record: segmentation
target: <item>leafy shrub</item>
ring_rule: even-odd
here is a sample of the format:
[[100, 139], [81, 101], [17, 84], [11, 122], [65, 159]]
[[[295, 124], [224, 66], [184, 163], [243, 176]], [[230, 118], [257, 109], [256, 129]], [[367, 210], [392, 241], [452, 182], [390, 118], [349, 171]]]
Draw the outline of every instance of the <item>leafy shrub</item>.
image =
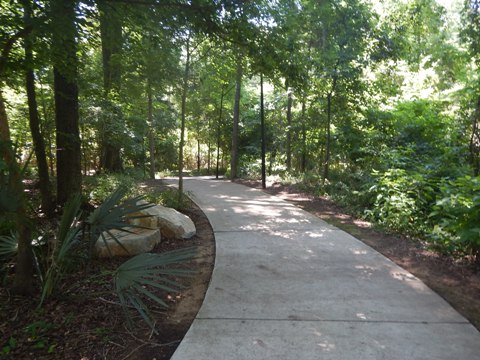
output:
[[375, 199], [372, 209], [366, 212], [367, 218], [389, 229], [413, 235], [421, 235], [425, 233], [427, 229], [425, 221], [435, 198], [435, 190], [434, 181], [429, 179], [423, 174], [417, 172], [409, 173], [403, 169], [391, 169], [383, 173], [373, 173], [379, 179], [370, 189]]
[[[64, 277], [69, 271], [79, 269], [74, 259], [80, 256], [90, 259], [93, 255], [93, 248], [97, 241], [105, 241], [104, 233], [108, 233], [121, 247], [121, 241], [112, 234], [111, 230], [119, 230], [129, 232], [128, 228], [133, 227], [125, 220], [129, 218], [144, 217], [136, 213], [151, 206], [151, 204], [138, 202], [144, 197], [139, 196], [123, 200], [128, 190], [123, 187], [119, 187], [105, 199], [103, 203], [87, 216], [82, 216], [81, 206], [82, 200], [80, 195], [73, 196], [65, 206], [55, 239], [52, 242], [52, 248], [45, 265], [46, 271], [40, 277], [42, 281], [42, 291], [40, 299], [40, 307], [49, 297], [59, 293], [65, 287]], [[156, 303], [163, 306], [167, 304], [150, 290], [155, 289], [161, 289], [171, 291], [175, 291], [182, 288], [177, 278], [190, 275], [192, 271], [170, 266], [192, 259], [196, 252], [195, 247], [158, 254], [142, 254], [134, 256], [122, 264], [114, 271], [103, 271], [99, 276], [107, 278], [111, 276], [114, 281], [114, 288], [129, 322], [131, 323], [128, 307], [132, 307], [138, 311], [142, 317], [155, 331], [153, 318], [148, 308], [148, 303]], [[0, 266], [17, 252], [17, 239], [13, 236], [0, 236]], [[14, 347], [9, 345], [1, 350], [0, 354], [6, 354]], [[43, 347], [47, 345], [41, 338], [37, 343]], [[32, 327], [32, 331], [36, 331], [37, 327]]]
[[430, 216], [435, 225], [429, 239], [442, 251], [451, 254], [472, 255], [479, 259], [480, 251], [480, 177], [474, 177], [466, 176], [449, 181], [445, 181], [440, 189], [440, 194], [436, 203]]
[[132, 171], [127, 171], [123, 173], [106, 173], [84, 178], [84, 184], [85, 188], [84, 192], [92, 202], [97, 204], [101, 203], [113, 192], [120, 187], [129, 189], [127, 196], [134, 196], [139, 195], [135, 190], [139, 188], [135, 185], [142, 176], [140, 173]]
[[188, 196], [184, 193], [180, 199], [179, 197], [179, 193], [178, 189], [170, 188], [172, 189], [167, 189], [155, 194], [156, 201], [160, 202], [163, 206], [171, 208], [178, 210], [182, 210], [186, 205], [188, 201]]
[[356, 214], [362, 214], [366, 208], [370, 208], [373, 204], [372, 194], [370, 190], [373, 183], [373, 179], [371, 175], [361, 170], [353, 171], [343, 171], [332, 171], [331, 182], [325, 184], [325, 191], [332, 200]]

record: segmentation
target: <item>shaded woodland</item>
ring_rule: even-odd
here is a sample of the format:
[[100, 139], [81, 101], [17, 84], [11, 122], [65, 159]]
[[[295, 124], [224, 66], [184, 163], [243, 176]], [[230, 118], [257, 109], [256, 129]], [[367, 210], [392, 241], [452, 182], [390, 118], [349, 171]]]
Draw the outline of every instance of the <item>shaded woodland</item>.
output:
[[[0, 0], [0, 249], [3, 285], [18, 294], [40, 293], [42, 301], [53, 295], [69, 262], [58, 263], [58, 249], [81, 233], [95, 243], [104, 226], [98, 214], [122, 208], [119, 219], [128, 215], [128, 201], [120, 206], [123, 195], [137, 196], [135, 180], [179, 175], [179, 195], [165, 195], [170, 202], [181, 203], [184, 174], [207, 175], [230, 178], [262, 179], [264, 188], [273, 182], [296, 185], [309, 193], [328, 197], [351, 212], [388, 231], [401, 233], [424, 242], [429, 248], [456, 259], [478, 264], [480, 253], [480, 0], [394, 0], [277, 0], [273, 1], [191, 0], [90, 0], [16, 1]], [[58, 219], [60, 229], [37, 225], [46, 219]], [[114, 192], [121, 183], [130, 188]]]

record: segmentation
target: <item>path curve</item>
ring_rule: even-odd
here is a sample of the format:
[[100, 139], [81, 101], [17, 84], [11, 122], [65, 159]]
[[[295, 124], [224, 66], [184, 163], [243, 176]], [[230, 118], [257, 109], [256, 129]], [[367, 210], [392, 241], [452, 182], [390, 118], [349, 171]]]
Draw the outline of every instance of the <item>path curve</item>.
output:
[[207, 216], [213, 228], [216, 241], [216, 261], [210, 285], [203, 304], [190, 329], [172, 357], [173, 360], [219, 360], [242, 359], [303, 360], [316, 359], [349, 360], [376, 359], [467, 360], [480, 359], [480, 333], [448, 304], [418, 279], [354, 237], [283, 200], [256, 189], [206, 177], [184, 178], [184, 187]]

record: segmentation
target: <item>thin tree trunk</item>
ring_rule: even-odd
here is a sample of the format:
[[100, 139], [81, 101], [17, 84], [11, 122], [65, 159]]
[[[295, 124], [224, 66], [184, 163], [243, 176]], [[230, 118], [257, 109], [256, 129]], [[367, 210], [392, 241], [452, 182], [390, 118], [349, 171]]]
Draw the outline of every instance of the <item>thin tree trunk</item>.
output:
[[211, 153], [212, 149], [211, 148], [211, 143], [209, 139], [207, 146], [208, 151], [207, 154], [207, 174], [210, 175], [211, 171]]
[[266, 148], [265, 125], [264, 102], [263, 76], [261, 73], [260, 78], [260, 107], [261, 129], [261, 164], [262, 188], [266, 190], [266, 165], [265, 161], [266, 153]]
[[239, 51], [237, 58], [236, 83], [236, 87], [234, 105], [233, 121], [232, 138], [231, 161], [231, 179], [232, 181], [237, 178], [238, 158], [239, 128], [240, 106], [242, 74], [243, 76], [242, 57]]
[[149, 143], [150, 163], [149, 174], [151, 179], [155, 179], [155, 174], [156, 170], [155, 163], [155, 136], [153, 120], [153, 101], [151, 85], [149, 81], [147, 81], [147, 86], [148, 108], [148, 123], [150, 127], [149, 132]]
[[186, 103], [188, 91], [188, 83], [190, 68], [190, 38], [191, 36], [190, 31], [187, 38], [186, 47], [186, 57], [184, 73], [182, 94], [181, 103], [181, 129], [179, 151], [179, 160], [178, 164], [179, 178], [179, 183], [178, 187], [179, 193], [179, 201], [181, 204], [183, 197], [183, 169], [185, 138], [185, 131], [186, 109]]
[[[207, 174], [210, 175], [211, 165], [211, 138], [212, 137], [208, 136], [207, 149]], [[207, 125], [209, 133], [210, 133], [211, 129], [210, 117], [208, 117], [208, 121]]]
[[[51, 132], [47, 131], [42, 132], [47, 135], [46, 138], [46, 145], [48, 160], [48, 164], [50, 175], [51, 177], [55, 176], [54, 169], [54, 163], [52, 147], [52, 137], [53, 131]], [[48, 122], [48, 118], [47, 113], [44, 93], [42, 84], [40, 84], [40, 90], [41, 102], [43, 118], [44, 119], [44, 123]]]
[[200, 172], [201, 166], [201, 157], [200, 152], [201, 146], [199, 138], [197, 138], [197, 171]]
[[306, 107], [305, 98], [303, 98], [302, 103], [302, 108], [301, 112], [302, 120], [302, 145], [301, 166], [301, 172], [305, 174], [306, 168], [306, 118], [305, 120]]
[[474, 115], [472, 127], [472, 131], [470, 139], [469, 149], [470, 151], [470, 160], [473, 170], [474, 177], [480, 175], [480, 96], [477, 100], [477, 103]]
[[338, 61], [337, 62], [334, 72], [333, 80], [331, 89], [327, 95], [327, 116], [326, 133], [325, 156], [323, 174], [323, 181], [329, 178], [329, 172], [331, 152], [331, 123], [332, 109], [331, 111], [332, 103], [332, 98], [335, 91], [338, 77], [337, 75]]
[[327, 117], [326, 132], [325, 155], [324, 163], [323, 176], [323, 181], [325, 181], [329, 177], [330, 155], [331, 132], [331, 104], [332, 94], [330, 91], [327, 96]]
[[223, 86], [221, 95], [220, 104], [219, 116], [217, 124], [217, 133], [216, 135], [217, 139], [217, 143], [216, 164], [216, 179], [220, 178], [219, 177], [219, 171], [220, 151], [220, 137], [222, 120], [223, 110], [223, 104], [225, 93]]
[[286, 156], [286, 165], [287, 171], [291, 171], [291, 153], [292, 133], [291, 129], [292, 123], [292, 107], [293, 101], [291, 89], [289, 88], [289, 84], [287, 80], [286, 84], [287, 90], [287, 133]]
[[62, 206], [72, 194], [81, 192], [81, 153], [79, 131], [78, 95], [77, 78], [76, 34], [75, 15], [75, 0], [54, 0], [52, 4], [52, 10], [53, 38], [52, 47], [54, 55], [54, 85], [56, 124], [57, 168], [57, 200]]
[[[54, 203], [51, 191], [48, 169], [48, 165], [45, 150], [45, 146], [43, 137], [40, 131], [40, 122], [38, 113], [35, 89], [35, 84], [33, 68], [33, 64], [32, 41], [30, 33], [24, 40], [24, 45], [26, 68], [25, 74], [27, 98], [29, 111], [29, 122], [38, 169], [40, 194], [41, 196], [42, 209], [49, 218], [53, 215]], [[29, 25], [31, 21], [31, 9], [29, 0], [22, 1], [24, 9], [24, 18], [25, 26]]]

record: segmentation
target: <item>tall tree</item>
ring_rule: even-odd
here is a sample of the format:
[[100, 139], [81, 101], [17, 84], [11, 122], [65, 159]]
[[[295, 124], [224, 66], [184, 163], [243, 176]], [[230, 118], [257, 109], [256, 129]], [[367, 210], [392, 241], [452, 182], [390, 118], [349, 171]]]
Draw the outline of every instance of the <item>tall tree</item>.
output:
[[[0, 151], [2, 158], [3, 168], [0, 174], [2, 178], [0, 200], [0, 210], [2, 213], [9, 212], [13, 212], [17, 235], [17, 253], [14, 282], [12, 292], [24, 295], [30, 295], [33, 291], [33, 255], [31, 243], [31, 237], [27, 213], [27, 204], [25, 196], [20, 167], [17, 161], [11, 137], [10, 130], [3, 92], [5, 81], [7, 64], [12, 49], [17, 41], [28, 34], [32, 28], [25, 28], [8, 37], [1, 48], [0, 65]], [[3, 184], [5, 174], [8, 180]]]
[[238, 166], [238, 155], [239, 133], [240, 106], [243, 71], [243, 58], [242, 53], [238, 50], [237, 59], [237, 66], [235, 80], [236, 85], [235, 92], [233, 118], [232, 138], [231, 161], [231, 180], [235, 180], [238, 176], [237, 174]]
[[261, 134], [261, 170], [262, 188], [265, 189], [266, 187], [266, 165], [265, 161], [266, 155], [266, 138], [265, 119], [264, 96], [264, 86], [263, 73], [260, 76], [260, 112]]
[[[478, 69], [480, 65], [480, 0], [465, 0], [465, 3], [463, 13], [465, 20], [465, 26], [461, 34], [464, 42], [468, 44], [469, 50], [469, 54], [474, 61]], [[480, 80], [477, 76], [476, 82], [473, 86], [476, 92], [476, 96], [473, 98], [471, 107], [474, 109], [471, 116], [471, 127], [469, 143], [470, 161], [473, 170], [473, 174], [476, 176], [480, 175]]]
[[55, 105], [57, 160], [57, 202], [63, 205], [73, 193], [81, 193], [81, 154], [79, 130], [79, 119], [77, 73], [78, 62], [76, 53], [77, 49], [76, 41], [77, 37], [76, 18], [75, 8], [76, 0], [53, 0], [50, 4], [50, 11], [52, 31], [52, 51], [54, 70], [54, 83]]
[[186, 105], [188, 93], [188, 89], [190, 70], [191, 46], [191, 32], [189, 30], [186, 38], [185, 55], [185, 62], [183, 82], [182, 86], [181, 103], [181, 122], [179, 152], [178, 172], [179, 172], [179, 201], [181, 204], [183, 197], [183, 180], [184, 158], [185, 134], [186, 113], [187, 111]]
[[[102, 56], [105, 104], [108, 104], [114, 101], [120, 90], [121, 76], [121, 53], [123, 40], [121, 14], [120, 13], [120, 5], [110, 2], [97, 1], [97, 5], [99, 10], [100, 20], [100, 27], [102, 50]], [[114, 130], [123, 127], [111, 122], [120, 121], [123, 117], [119, 114], [114, 117], [106, 115], [104, 120], [101, 149], [101, 161], [100, 166], [105, 170], [114, 172], [122, 170], [121, 147]], [[106, 111], [109, 111], [108, 106]]]
[[[44, 138], [40, 131], [40, 119], [37, 106], [35, 87], [35, 77], [33, 69], [33, 48], [32, 31], [24, 37], [25, 65], [25, 75], [29, 114], [29, 122], [38, 169], [40, 196], [41, 194], [42, 209], [48, 216], [52, 215], [54, 208], [54, 203], [52, 195], [48, 169], [48, 165], [46, 155]], [[24, 15], [24, 20], [25, 28], [31, 27], [32, 13], [31, 2], [28, 0], [22, 0]]]

